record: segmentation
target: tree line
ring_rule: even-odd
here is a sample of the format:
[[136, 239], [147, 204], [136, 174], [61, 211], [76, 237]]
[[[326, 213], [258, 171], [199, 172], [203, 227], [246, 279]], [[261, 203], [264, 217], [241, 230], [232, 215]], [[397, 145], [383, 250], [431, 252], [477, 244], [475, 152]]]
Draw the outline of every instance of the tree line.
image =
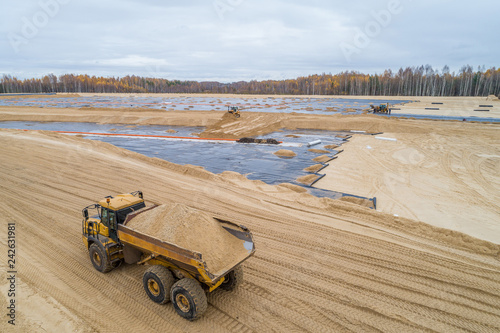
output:
[[494, 67], [489, 69], [481, 68], [475, 70], [469, 65], [462, 67], [457, 73], [452, 72], [447, 65], [440, 71], [428, 66], [400, 68], [396, 73], [388, 69], [382, 74], [365, 74], [354, 71], [345, 71], [334, 75], [330, 74], [313, 75], [284, 80], [244, 81], [230, 83], [189, 81], [173, 80], [135, 76], [115, 77], [103, 77], [84, 75], [66, 74], [58, 77], [52, 73], [41, 78], [19, 79], [5, 74], [0, 80], [0, 93], [214, 93], [300, 95], [344, 95], [393, 96], [477, 96], [500, 95], [500, 69]]

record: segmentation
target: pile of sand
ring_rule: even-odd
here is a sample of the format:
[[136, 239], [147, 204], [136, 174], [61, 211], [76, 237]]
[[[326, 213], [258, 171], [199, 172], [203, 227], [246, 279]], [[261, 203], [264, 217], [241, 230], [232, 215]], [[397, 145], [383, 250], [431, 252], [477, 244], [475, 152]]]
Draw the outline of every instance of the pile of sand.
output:
[[164, 132], [168, 133], [173, 133], [171, 134], [176, 133], [177, 133], [177, 131], [172, 129], [167, 130]]
[[327, 149], [335, 149], [339, 147], [338, 145], [332, 144], [330, 145], [325, 145], [324, 148]]
[[337, 200], [348, 202], [359, 205], [365, 207], [372, 208], [374, 207], [373, 203], [374, 202], [367, 199], [360, 198], [348, 196], [344, 196]]
[[307, 184], [308, 185], [315, 181], [315, 180], [320, 177], [316, 175], [306, 175], [308, 176], [303, 176], [296, 179], [299, 182], [303, 184]]
[[220, 223], [208, 214], [181, 204], [169, 203], [143, 213], [134, 218], [128, 222], [127, 226], [148, 235], [193, 251], [201, 253], [203, 259], [207, 265], [209, 272], [216, 273], [229, 268], [243, 259], [248, 253], [244, 247], [242, 241], [233, 236], [220, 225]]
[[312, 166], [311, 166], [304, 169], [304, 171], [309, 172], [315, 173], [319, 171], [320, 169], [324, 167], [325, 166], [321, 164], [317, 164]]
[[313, 159], [313, 161], [321, 163], [325, 163], [331, 160], [333, 158], [331, 157], [326, 155], [322, 155], [322, 156], [317, 157]]
[[500, 100], [497, 96], [493, 95], [489, 95], [487, 98], [487, 100], [494, 101], [500, 101]]
[[283, 183], [278, 186], [281, 186], [287, 188], [295, 192], [300, 193], [305, 193], [308, 191], [305, 188], [300, 186], [288, 183]]
[[298, 155], [294, 152], [290, 150], [283, 149], [278, 151], [277, 150], [274, 154], [277, 156], [284, 157], [294, 157]]
[[331, 152], [327, 150], [315, 149], [310, 149], [307, 151], [319, 154], [327, 154]]
[[300, 138], [301, 136], [291, 134], [289, 135], [285, 135], [285, 137], [294, 138]]

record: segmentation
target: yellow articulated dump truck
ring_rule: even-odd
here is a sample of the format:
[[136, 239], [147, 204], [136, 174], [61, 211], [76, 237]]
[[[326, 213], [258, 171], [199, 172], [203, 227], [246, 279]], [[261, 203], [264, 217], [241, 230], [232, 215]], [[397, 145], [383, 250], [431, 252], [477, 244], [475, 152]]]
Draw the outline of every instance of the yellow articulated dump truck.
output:
[[207, 308], [207, 294], [217, 289], [232, 290], [242, 281], [243, 273], [241, 263], [254, 254], [255, 250], [252, 234], [246, 227], [227, 221], [211, 217], [204, 213], [180, 204], [171, 204], [146, 206], [141, 190], [130, 193], [106, 197], [98, 203], [85, 207], [82, 211], [83, 216], [82, 229], [84, 245], [89, 249], [90, 260], [97, 271], [107, 273], [122, 264], [144, 264], [148, 266], [143, 275], [143, 286], [150, 299], [159, 304], [165, 304], [171, 301], [177, 313], [185, 319], [194, 320], [200, 317]]

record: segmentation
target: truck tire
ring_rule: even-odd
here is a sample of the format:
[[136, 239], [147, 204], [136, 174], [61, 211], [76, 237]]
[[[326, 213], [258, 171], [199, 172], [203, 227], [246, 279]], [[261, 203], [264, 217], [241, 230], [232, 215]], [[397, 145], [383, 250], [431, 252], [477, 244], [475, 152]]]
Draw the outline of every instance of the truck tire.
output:
[[89, 249], [89, 253], [90, 259], [95, 269], [103, 273], [106, 273], [110, 271], [114, 268], [110, 262], [108, 257], [103, 247], [96, 243], [94, 243], [90, 245]]
[[201, 316], [207, 309], [207, 300], [206, 295], [198, 281], [188, 278], [183, 278], [174, 284], [171, 290], [171, 299], [177, 313], [182, 317], [191, 321], [195, 320]]
[[226, 275], [225, 278], [224, 282], [220, 285], [220, 288], [227, 291], [231, 291], [233, 290], [241, 284], [243, 280], [243, 269], [240, 265]]
[[163, 266], [159, 265], [155, 265], [148, 268], [145, 272], [143, 276], [143, 285], [146, 292], [150, 299], [157, 303], [162, 304], [167, 304], [170, 300], [170, 291], [175, 281], [173, 276], [169, 269]]

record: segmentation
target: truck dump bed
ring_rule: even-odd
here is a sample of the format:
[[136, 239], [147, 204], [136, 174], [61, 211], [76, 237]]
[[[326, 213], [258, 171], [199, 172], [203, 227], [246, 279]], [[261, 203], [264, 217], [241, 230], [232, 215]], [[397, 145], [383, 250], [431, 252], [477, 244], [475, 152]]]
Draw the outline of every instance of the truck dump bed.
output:
[[158, 206], [152, 206], [128, 215], [124, 223], [118, 226], [118, 237], [124, 246], [124, 258], [127, 263], [137, 263], [146, 256], [163, 260], [188, 272], [194, 276], [199, 280], [210, 286], [214, 285], [227, 273], [254, 254], [255, 248], [252, 235], [246, 227], [227, 221], [215, 218], [225, 230], [234, 237], [242, 241], [241, 245], [245, 255], [241, 257], [235, 262], [228, 262], [223, 268], [215, 272], [209, 271], [201, 253], [183, 248], [177, 245], [144, 233], [127, 226], [128, 223], [136, 216], [157, 207]]

